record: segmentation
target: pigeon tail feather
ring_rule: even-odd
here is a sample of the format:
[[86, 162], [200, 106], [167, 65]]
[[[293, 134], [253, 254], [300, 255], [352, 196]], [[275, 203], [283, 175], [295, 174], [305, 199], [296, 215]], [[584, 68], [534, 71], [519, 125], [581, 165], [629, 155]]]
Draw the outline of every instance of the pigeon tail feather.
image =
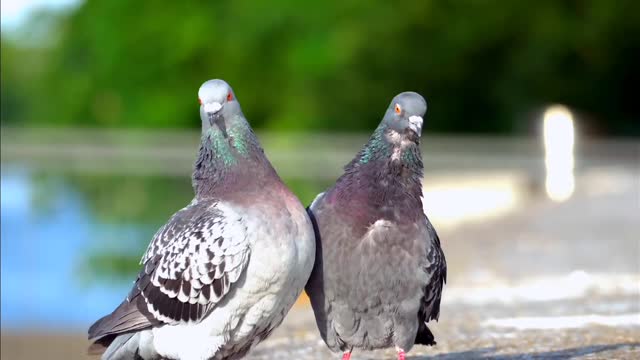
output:
[[88, 334], [90, 340], [101, 340], [96, 342], [107, 346], [110, 342], [108, 336], [125, 333], [150, 327], [152, 323], [145, 315], [141, 313], [137, 306], [132, 302], [125, 300], [110, 314], [103, 317], [94, 323], [89, 329]]
[[142, 358], [139, 356], [138, 341], [141, 333], [128, 333], [121, 335], [115, 337], [102, 356], [101, 360], [111, 360], [132, 359], [137, 360]]
[[435, 337], [426, 324], [427, 323], [423, 323], [420, 327], [416, 335], [415, 344], [420, 344], [425, 345], [432, 346], [436, 345]]

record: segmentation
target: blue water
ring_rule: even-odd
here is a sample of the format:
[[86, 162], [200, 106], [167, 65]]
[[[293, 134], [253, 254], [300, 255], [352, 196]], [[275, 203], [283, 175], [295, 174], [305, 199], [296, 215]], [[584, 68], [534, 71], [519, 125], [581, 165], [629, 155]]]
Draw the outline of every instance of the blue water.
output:
[[37, 185], [28, 171], [3, 169], [1, 181], [1, 301], [2, 328], [84, 328], [101, 316], [111, 311], [127, 294], [130, 284], [126, 281], [82, 281], [82, 265], [87, 253], [104, 235], [125, 237], [150, 231], [144, 226], [103, 224], [95, 218], [82, 196], [66, 185], [63, 177], [54, 182], [55, 186], [47, 188], [49, 198], [44, 209], [38, 206]]

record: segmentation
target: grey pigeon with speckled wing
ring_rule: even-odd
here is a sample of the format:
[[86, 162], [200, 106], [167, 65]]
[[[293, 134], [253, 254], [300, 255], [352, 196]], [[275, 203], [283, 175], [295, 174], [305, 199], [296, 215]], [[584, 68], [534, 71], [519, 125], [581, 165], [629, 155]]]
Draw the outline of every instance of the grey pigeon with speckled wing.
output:
[[103, 353], [102, 358], [107, 360], [124, 359], [240, 359], [256, 344], [265, 338], [278, 326], [301, 292], [313, 266], [315, 246], [312, 224], [302, 204], [285, 186], [269, 162], [243, 114], [232, 89], [223, 80], [209, 80], [201, 86], [199, 93], [202, 134], [200, 147], [192, 178], [195, 198], [188, 206], [174, 214], [153, 238], [141, 262], [143, 266], [129, 295], [112, 313], [97, 321], [89, 330], [89, 337], [93, 342], [89, 352]]
[[348, 165], [334, 186], [318, 196], [309, 208], [317, 239], [316, 262], [305, 291], [309, 294], [321, 336], [331, 350], [344, 352], [343, 359], [348, 359], [353, 348], [370, 350], [395, 346], [401, 360], [414, 344], [434, 345], [436, 340], [425, 322], [438, 318], [443, 285], [446, 280], [446, 262], [437, 234], [424, 212], [422, 202], [422, 185], [423, 167], [419, 145], [426, 103], [422, 96], [413, 92], [406, 92], [395, 96], [382, 121], [366, 145]]

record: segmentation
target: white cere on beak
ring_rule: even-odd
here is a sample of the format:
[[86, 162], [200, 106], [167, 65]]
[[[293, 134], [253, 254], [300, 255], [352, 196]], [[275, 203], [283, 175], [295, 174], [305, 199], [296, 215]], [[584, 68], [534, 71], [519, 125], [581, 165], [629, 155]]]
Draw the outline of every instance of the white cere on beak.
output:
[[216, 102], [212, 102], [210, 103], [206, 103], [202, 106], [204, 106], [204, 111], [208, 113], [215, 113], [219, 111], [222, 107], [222, 106], [220, 103]]
[[420, 116], [409, 116], [410, 128], [420, 136], [421, 132], [423, 124], [423, 118]]

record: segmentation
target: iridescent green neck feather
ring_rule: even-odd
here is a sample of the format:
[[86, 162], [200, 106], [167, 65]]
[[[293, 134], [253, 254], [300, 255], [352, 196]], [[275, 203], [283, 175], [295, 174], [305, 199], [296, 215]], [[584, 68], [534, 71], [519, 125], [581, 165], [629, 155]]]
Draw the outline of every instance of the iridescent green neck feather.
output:
[[[368, 142], [352, 161], [345, 168], [345, 172], [337, 182], [336, 187], [345, 195], [351, 192], [356, 193], [360, 192], [386, 194], [392, 193], [397, 189], [390, 189], [396, 184], [403, 185], [398, 188], [412, 193], [412, 198], [418, 198], [421, 193], [421, 184], [423, 165], [418, 143], [402, 139], [383, 123], [375, 131]], [[393, 138], [399, 138], [399, 141], [392, 141]]]
[[218, 163], [226, 167], [230, 166], [238, 162], [229, 142], [229, 139], [225, 137], [222, 131], [213, 128], [209, 128], [206, 134], [203, 134], [202, 142], [204, 146], [208, 148], [203, 151], [210, 151], [211, 154], [215, 159], [214, 163]]
[[368, 142], [356, 157], [354, 160], [355, 161], [360, 164], [366, 164], [373, 160], [383, 157], [389, 157], [391, 154], [391, 146], [385, 137], [385, 133], [387, 129], [385, 125], [381, 124], [374, 132]]
[[217, 189], [224, 191], [227, 187], [232, 185], [234, 174], [247, 169], [259, 170], [265, 160], [263, 151], [246, 120], [239, 117], [228, 121], [229, 126], [226, 133], [222, 131], [215, 125], [204, 130], [201, 139], [199, 154], [195, 164], [192, 180], [194, 189], [197, 195], [210, 194]]

